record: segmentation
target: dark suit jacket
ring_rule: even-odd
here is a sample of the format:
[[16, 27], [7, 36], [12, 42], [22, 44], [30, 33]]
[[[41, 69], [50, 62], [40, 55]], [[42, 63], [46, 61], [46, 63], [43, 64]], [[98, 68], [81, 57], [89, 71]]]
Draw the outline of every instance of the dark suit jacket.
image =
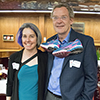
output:
[[[9, 67], [8, 73], [7, 88], [7, 94], [5, 95], [10, 96], [11, 96], [11, 100], [19, 100], [18, 95], [18, 79], [17, 78], [18, 70], [14, 69], [12, 65], [13, 62], [19, 63], [21, 66], [21, 61], [23, 50], [20, 51], [15, 53], [10, 56], [9, 61], [8, 67]], [[44, 100], [44, 96], [45, 84], [46, 75], [47, 61], [47, 53], [45, 52], [41, 52], [39, 49], [38, 52], [38, 100]], [[34, 75], [33, 77], [35, 77]]]
[[[66, 57], [65, 58], [62, 68], [62, 71], [60, 77], [60, 86], [62, 98], [62, 100], [92, 100], [93, 95], [95, 90], [97, 86], [97, 59], [96, 52], [93, 39], [89, 36], [84, 35], [76, 32], [72, 29], [70, 35], [69, 43], [70, 41], [74, 41], [75, 39], [79, 39], [82, 43], [84, 49], [82, 53], [70, 55]], [[49, 52], [48, 59], [48, 75], [46, 88], [48, 85], [49, 79], [51, 70], [52, 70], [54, 56], [50, 53]], [[76, 61], [81, 62], [81, 64], [79, 68], [74, 66], [70, 67], [70, 60], [72, 60]], [[55, 39], [57, 38], [57, 34], [52, 37], [47, 40], [49, 41], [53, 39]]]

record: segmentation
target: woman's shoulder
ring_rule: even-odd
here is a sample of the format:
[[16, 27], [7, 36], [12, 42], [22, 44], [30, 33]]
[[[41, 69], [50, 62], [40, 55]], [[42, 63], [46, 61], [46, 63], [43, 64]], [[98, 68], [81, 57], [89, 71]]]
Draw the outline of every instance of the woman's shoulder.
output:
[[38, 54], [47, 54], [49, 52], [45, 51], [42, 51], [38, 49]]
[[21, 50], [16, 52], [12, 54], [11, 54], [9, 58], [11, 59], [12, 58], [13, 59], [17, 57], [22, 54], [23, 50], [24, 49]]
[[38, 50], [38, 56], [47, 57], [48, 56], [48, 52], [46, 51], [44, 51]]

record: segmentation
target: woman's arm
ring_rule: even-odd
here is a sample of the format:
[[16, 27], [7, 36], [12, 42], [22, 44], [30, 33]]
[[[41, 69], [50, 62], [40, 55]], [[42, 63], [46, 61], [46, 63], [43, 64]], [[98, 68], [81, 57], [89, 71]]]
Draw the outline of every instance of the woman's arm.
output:
[[11, 98], [12, 97], [8, 96], [7, 95], [6, 100], [11, 100]]

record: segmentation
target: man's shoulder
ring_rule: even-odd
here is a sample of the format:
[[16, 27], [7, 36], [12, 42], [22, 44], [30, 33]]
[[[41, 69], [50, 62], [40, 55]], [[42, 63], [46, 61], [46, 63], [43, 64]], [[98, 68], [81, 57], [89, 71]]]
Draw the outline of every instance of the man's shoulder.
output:
[[83, 40], [94, 39], [90, 36], [82, 33], [76, 32], [76, 31], [72, 29], [72, 33], [73, 31], [75, 35], [76, 34], [77, 37]]
[[78, 37], [82, 39], [83, 40], [92, 40], [94, 39], [90, 36], [85, 34], [79, 33], [77, 33]]
[[54, 35], [47, 39], [47, 42], [49, 42], [49, 41], [57, 39], [57, 34]]

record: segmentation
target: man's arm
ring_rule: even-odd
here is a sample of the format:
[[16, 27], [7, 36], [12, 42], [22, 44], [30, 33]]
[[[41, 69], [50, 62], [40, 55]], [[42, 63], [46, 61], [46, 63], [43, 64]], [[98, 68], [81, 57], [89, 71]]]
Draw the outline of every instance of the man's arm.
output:
[[84, 50], [84, 62], [83, 60], [84, 68], [84, 73], [85, 79], [84, 88], [80, 96], [77, 100], [92, 100], [94, 93], [97, 87], [97, 60], [96, 51], [93, 40], [91, 37], [87, 42], [87, 44], [84, 48], [85, 52]]

